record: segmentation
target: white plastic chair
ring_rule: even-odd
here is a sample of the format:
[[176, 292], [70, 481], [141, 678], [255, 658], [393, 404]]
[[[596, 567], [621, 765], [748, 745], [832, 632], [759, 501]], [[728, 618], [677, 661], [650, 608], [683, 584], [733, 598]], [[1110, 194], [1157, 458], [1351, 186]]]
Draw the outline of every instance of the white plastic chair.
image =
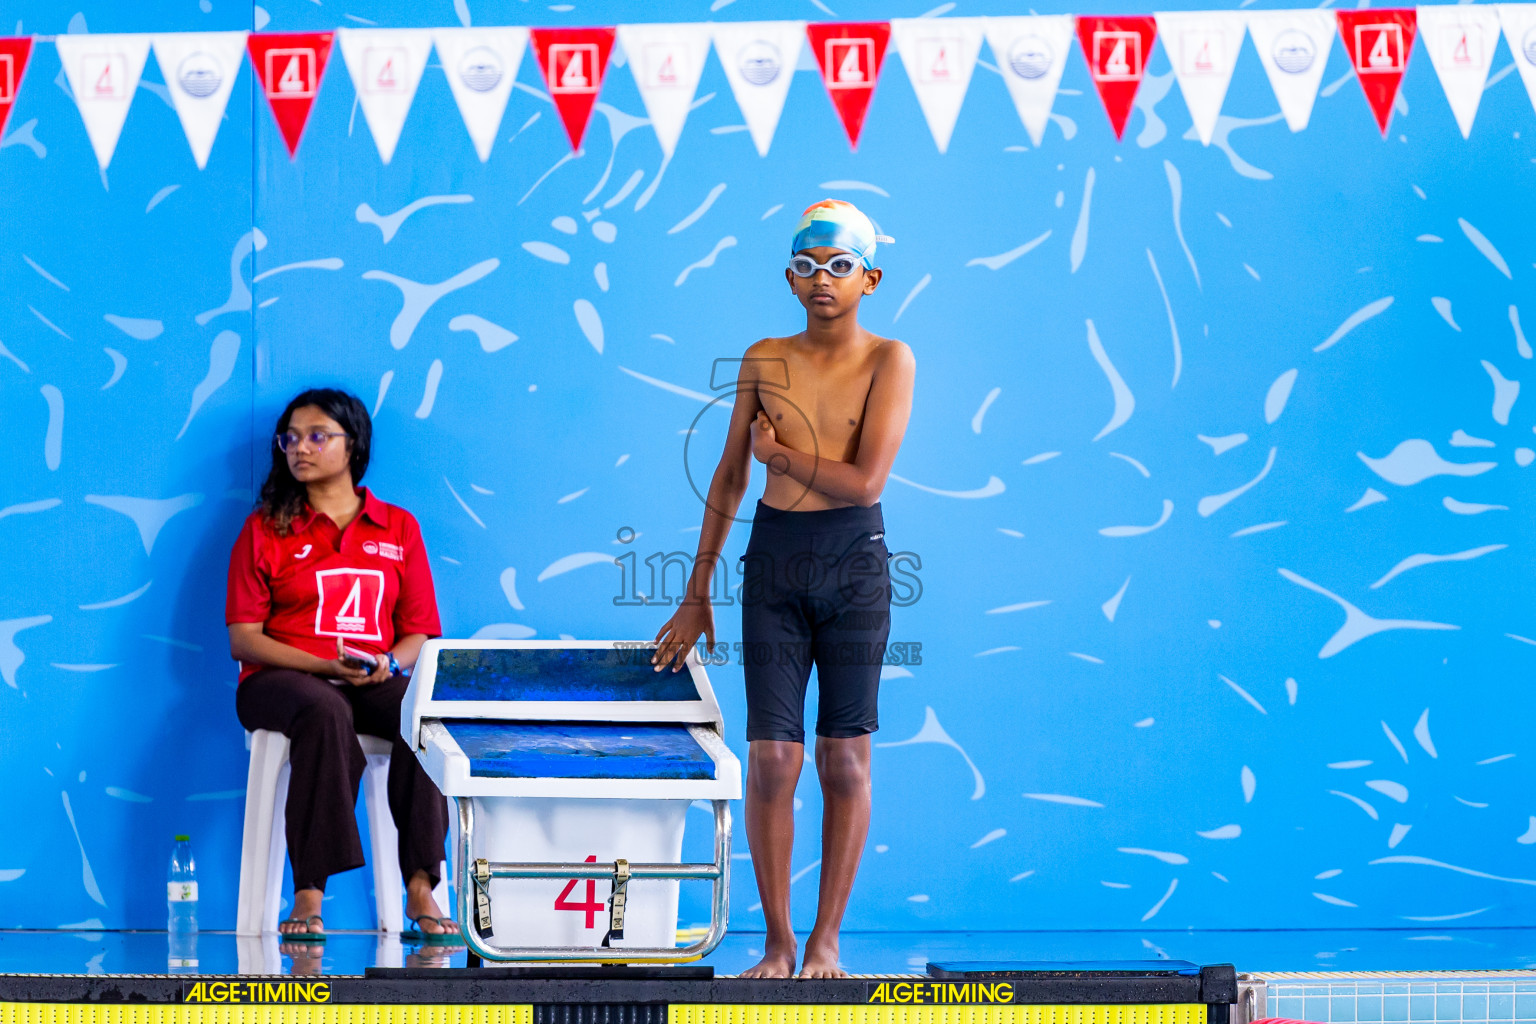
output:
[[[277, 932], [286, 844], [284, 816], [290, 774], [288, 738], [278, 731], [256, 730], [245, 735], [250, 754], [240, 868], [236, 935], [257, 935]], [[386, 933], [400, 933], [403, 925], [403, 888], [398, 857], [397, 832], [388, 806], [387, 783], [391, 743], [385, 739], [361, 734], [357, 736], [368, 763], [361, 784], [367, 812], [378, 929]], [[433, 895], [441, 907], [449, 908], [445, 866]]]

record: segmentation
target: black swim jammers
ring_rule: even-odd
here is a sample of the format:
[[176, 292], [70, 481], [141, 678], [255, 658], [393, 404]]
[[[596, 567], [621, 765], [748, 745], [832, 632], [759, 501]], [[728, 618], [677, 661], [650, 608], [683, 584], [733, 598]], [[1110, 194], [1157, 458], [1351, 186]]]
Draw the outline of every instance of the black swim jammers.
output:
[[817, 668], [820, 698], [815, 735], [831, 738], [852, 738], [878, 729], [877, 692], [890, 626], [890, 580], [880, 504], [808, 511], [783, 511], [758, 501], [743, 565], [743, 656], [747, 709], [747, 739], [804, 742], [804, 698], [812, 664]]

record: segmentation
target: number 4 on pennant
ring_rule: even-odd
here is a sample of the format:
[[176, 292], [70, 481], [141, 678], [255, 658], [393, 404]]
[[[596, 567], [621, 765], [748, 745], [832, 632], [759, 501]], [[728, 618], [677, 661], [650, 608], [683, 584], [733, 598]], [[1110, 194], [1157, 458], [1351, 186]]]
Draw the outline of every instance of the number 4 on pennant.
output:
[[[586, 912], [584, 929], [596, 929], [596, 915], [606, 910], [606, 903], [596, 900], [596, 879], [586, 879], [585, 902], [569, 902], [568, 898], [580, 880], [570, 879], [555, 900], [553, 909], [563, 911]], [[596, 855], [590, 855], [585, 858], [586, 863], [596, 863]]]

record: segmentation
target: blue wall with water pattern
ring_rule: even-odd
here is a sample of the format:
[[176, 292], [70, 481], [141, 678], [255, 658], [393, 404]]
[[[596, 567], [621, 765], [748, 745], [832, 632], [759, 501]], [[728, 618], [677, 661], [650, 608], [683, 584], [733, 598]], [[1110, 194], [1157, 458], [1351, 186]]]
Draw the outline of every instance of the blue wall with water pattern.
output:
[[[714, 56], [674, 159], [664, 165], [627, 67], [612, 67], [582, 155], [574, 158], [528, 58], [489, 163], [478, 162], [439, 69], [428, 68], [391, 166], [380, 165], [337, 53], [293, 162], [244, 67], [207, 170], [196, 170], [152, 59], [109, 171], [99, 175], [52, 46], [40, 43], [0, 150], [0, 375], [7, 440], [0, 497], [0, 762], [11, 826], [0, 840], [0, 926], [158, 927], [170, 834], [194, 834], [207, 928], [233, 924], [245, 760], [221, 613], [227, 551], [265, 471], [265, 438], [284, 401], [301, 386], [341, 383], [377, 407], [373, 488], [421, 520], [448, 634], [650, 638], [668, 612], [615, 605], [620, 571], [599, 562], [555, 573], [575, 553], [657, 552], [692, 551], [702, 508], [688, 481], [709, 476], [725, 416], [705, 409], [713, 361], [803, 322], [779, 271], [796, 211], [827, 194], [858, 201], [896, 240], [862, 322], [911, 344], [919, 363], [913, 421], [883, 500], [891, 547], [920, 557], [921, 599], [896, 613], [892, 639], [922, 643], [922, 664], [886, 673], [875, 763], [875, 824], [847, 924], [867, 929], [1293, 927], [1531, 924], [1536, 857], [1531, 760], [1533, 399], [1507, 399], [1531, 365], [1511, 307], [1535, 324], [1536, 118], [1502, 43], [1471, 141], [1462, 141], [1425, 54], [1415, 54], [1389, 138], [1382, 140], [1336, 46], [1309, 129], [1288, 132], [1250, 44], [1241, 57], [1214, 145], [1200, 147], [1161, 50], [1119, 145], [1074, 54], [1043, 147], [1031, 146], [994, 71], [978, 68], [948, 155], [937, 155], [898, 58], [888, 60], [857, 155], [850, 152], [815, 71], [797, 73], [771, 155], [758, 158]], [[269, 31], [366, 24], [614, 23], [640, 14], [632, 5], [282, 0], [265, 5]], [[248, 28], [248, 4], [9, 2], [0, 19], [29, 33]], [[802, 779], [794, 914], [812, 920], [820, 804], [811, 772]], [[334, 881], [327, 923], [364, 928], [371, 917], [364, 871]], [[745, 755], [740, 669], [713, 669], [733, 748]], [[810, 4], [735, 0], [717, 18], [824, 17]], [[831, 3], [845, 19], [920, 15], [928, 0]], [[734, 925], [762, 924], [748, 862], [736, 862]], [[421, 290], [475, 268], [474, 280], [444, 293], [390, 343]], [[391, 236], [375, 220], [429, 195], [473, 198], [418, 209]], [[647, 7], [653, 20], [701, 20], [711, 5], [697, 0]], [[993, 0], [960, 0], [954, 15], [1019, 13]], [[720, 639], [740, 638], [736, 609], [719, 608]], [[685, 897], [684, 925], [707, 911]], [[722, 184], [708, 212], [681, 225]]]

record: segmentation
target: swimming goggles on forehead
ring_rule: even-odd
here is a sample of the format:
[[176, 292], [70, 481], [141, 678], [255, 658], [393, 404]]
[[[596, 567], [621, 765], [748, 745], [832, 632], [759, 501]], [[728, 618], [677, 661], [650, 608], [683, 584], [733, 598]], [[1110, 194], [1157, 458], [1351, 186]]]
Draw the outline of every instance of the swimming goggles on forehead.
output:
[[845, 253], [836, 253], [824, 263], [819, 263], [807, 254], [797, 253], [790, 258], [788, 266], [792, 273], [801, 278], [811, 278], [818, 270], [825, 270], [833, 276], [839, 278], [851, 276], [860, 264], [859, 258], [853, 254]]

